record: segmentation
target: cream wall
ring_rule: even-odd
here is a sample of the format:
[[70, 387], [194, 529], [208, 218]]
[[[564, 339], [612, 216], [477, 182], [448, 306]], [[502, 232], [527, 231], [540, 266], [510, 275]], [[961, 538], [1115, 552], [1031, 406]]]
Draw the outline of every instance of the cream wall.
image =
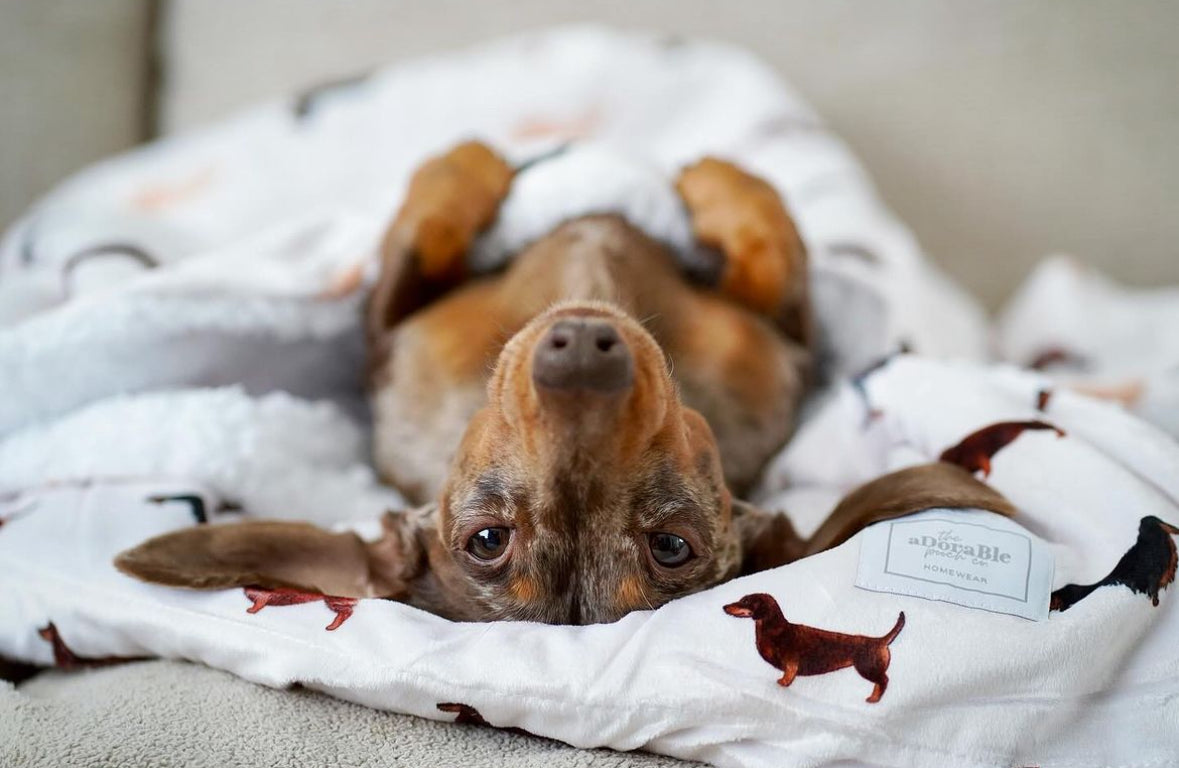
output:
[[91, 162], [131, 146], [144, 138], [150, 125], [147, 109], [149, 77], [150, 2], [141, 0], [0, 0], [0, 229], [7, 225], [35, 199], [66, 175]]
[[[163, 80], [158, 116], [161, 128], [175, 131], [211, 120], [238, 106], [383, 63], [552, 23], [589, 20], [715, 37], [748, 45], [788, 76], [861, 156], [889, 202], [912, 227], [928, 251], [994, 307], [1043, 254], [1067, 250], [1134, 284], [1179, 283], [1179, 217], [1172, 212], [1179, 197], [1179, 58], [1173, 36], [1179, 25], [1179, 3], [1147, 0], [857, 0], [604, 0], [423, 1], [393, 0], [168, 0], [160, 16]], [[0, 121], [1, 152], [54, 153], [54, 171], [86, 153], [66, 153], [50, 143], [54, 129], [37, 129], [67, 116], [96, 125], [125, 118], [129, 103], [103, 98], [78, 99], [62, 88], [30, 97], [38, 117], [19, 116], [20, 133]], [[101, 18], [92, 32], [63, 34], [40, 23], [29, 33], [66, 41], [57, 51], [26, 42], [15, 56], [5, 51], [0, 60], [28, 70], [49, 56], [79, 57], [100, 47]], [[3, 160], [0, 220], [25, 189]], [[76, 1], [96, 18], [137, 3]], [[0, 31], [12, 19], [12, 8], [42, 0], [0, 2]], [[103, 79], [108, 88], [135, 79], [134, 67]], [[5, 47], [13, 33], [0, 32]]]

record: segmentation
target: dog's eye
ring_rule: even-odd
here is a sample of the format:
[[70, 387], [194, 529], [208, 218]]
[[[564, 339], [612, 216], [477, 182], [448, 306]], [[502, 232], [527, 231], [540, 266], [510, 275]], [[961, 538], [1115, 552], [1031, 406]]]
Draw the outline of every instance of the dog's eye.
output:
[[666, 567], [676, 567], [685, 563], [694, 555], [691, 548], [687, 542], [682, 538], [673, 534], [660, 532], [651, 534], [649, 538], [649, 546], [653, 556], [658, 563]]
[[510, 540], [511, 534], [511, 529], [503, 527], [494, 527], [481, 530], [471, 536], [467, 543], [466, 550], [475, 557], [482, 560], [494, 560], [503, 554]]

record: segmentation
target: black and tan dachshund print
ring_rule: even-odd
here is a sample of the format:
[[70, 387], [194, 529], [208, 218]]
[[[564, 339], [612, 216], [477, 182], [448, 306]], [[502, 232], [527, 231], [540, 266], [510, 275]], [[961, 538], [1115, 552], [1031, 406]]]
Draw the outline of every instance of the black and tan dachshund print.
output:
[[167, 503], [183, 503], [189, 506], [190, 511], [197, 524], [207, 524], [209, 519], [204, 499], [198, 495], [192, 494], [176, 494], [174, 495], [154, 495], [147, 498], [148, 502], [159, 505]]
[[469, 705], [460, 703], [438, 703], [436, 706], [439, 711], [457, 714], [454, 723], [459, 724], [493, 728], [521, 735], [535, 735], [518, 727], [501, 728], [493, 725], [486, 720], [477, 709]]
[[940, 461], [958, 465], [972, 473], [981, 471], [984, 477], [989, 476], [991, 469], [991, 459], [1001, 450], [1012, 442], [1026, 430], [1052, 430], [1060, 437], [1064, 437], [1066, 432], [1041, 420], [1000, 422], [986, 426], [972, 433], [953, 446], [945, 450], [939, 457]]
[[1087, 585], [1068, 584], [1055, 591], [1051, 596], [1050, 611], [1065, 611], [1100, 587], [1120, 585], [1128, 588], [1134, 593], [1147, 595], [1154, 606], [1158, 605], [1160, 592], [1168, 587], [1175, 579], [1179, 554], [1173, 536], [1179, 535], [1179, 528], [1153, 516], [1146, 516], [1140, 520], [1137, 540], [1125, 553], [1106, 577], [1096, 583]]
[[874, 704], [881, 699], [889, 683], [887, 672], [891, 659], [890, 645], [905, 626], [905, 614], [901, 612], [894, 627], [882, 637], [843, 634], [790, 622], [784, 616], [776, 600], [769, 594], [756, 593], [744, 596], [741, 600], [724, 606], [724, 611], [732, 616], [754, 618], [756, 647], [763, 660], [783, 672], [777, 683], [789, 687], [797, 675], [819, 675], [851, 667], [875, 686], [866, 701]]
[[863, 425], [865, 429], [882, 416], [883, 412], [872, 405], [867, 388], [867, 380], [875, 373], [883, 369], [899, 356], [913, 353], [913, 346], [907, 341], [902, 339], [896, 350], [887, 354], [872, 362], [861, 371], [850, 378], [850, 384], [865, 406], [865, 420]]
[[295, 96], [292, 105], [292, 112], [296, 121], [304, 121], [309, 117], [324, 97], [334, 93], [345, 91], [368, 82], [372, 77], [373, 72], [363, 72], [352, 75], [323, 82], [306, 89]]

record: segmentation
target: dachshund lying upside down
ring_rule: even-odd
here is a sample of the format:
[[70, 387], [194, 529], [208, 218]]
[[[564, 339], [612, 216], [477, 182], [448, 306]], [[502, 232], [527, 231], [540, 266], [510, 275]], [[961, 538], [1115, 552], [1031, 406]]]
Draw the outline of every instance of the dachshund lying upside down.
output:
[[119, 556], [116, 565], [127, 574], [162, 584], [208, 589], [244, 586], [299, 588], [336, 596], [389, 597], [459, 621], [509, 619], [578, 624], [605, 622], [838, 544], [868, 523], [935, 506], [980, 507], [1011, 514], [1006, 501], [958, 467], [935, 463], [886, 476], [852, 493], [810, 540], [799, 539], [785, 516], [761, 512], [738, 500], [788, 438], [810, 374], [812, 337], [805, 253], [793, 223], [772, 187], [726, 162], [707, 158], [681, 172], [676, 186], [699, 242], [718, 252], [716, 274], [688, 277], [668, 249], [616, 215], [589, 215], [567, 221], [517, 254], [503, 272], [469, 276], [467, 250], [493, 221], [515, 172], [486, 146], [470, 142], [426, 163], [413, 175], [404, 204], [385, 237], [381, 273], [367, 309], [376, 464], [382, 476], [420, 508], [384, 516], [384, 537], [370, 544], [350, 533], [331, 533], [301, 523], [259, 522], [198, 527], [156, 538]]

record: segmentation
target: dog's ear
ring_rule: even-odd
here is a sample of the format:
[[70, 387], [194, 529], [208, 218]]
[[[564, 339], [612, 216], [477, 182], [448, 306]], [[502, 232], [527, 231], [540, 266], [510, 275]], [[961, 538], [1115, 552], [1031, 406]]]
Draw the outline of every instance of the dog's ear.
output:
[[720, 291], [734, 300], [773, 319], [784, 333], [809, 349], [813, 339], [806, 252], [798, 231], [781, 198], [770, 184], [729, 162], [710, 157], [706, 157], [681, 171], [675, 186], [689, 212], [695, 237], [700, 244], [719, 250], [724, 257], [718, 280]]
[[1002, 495], [960, 467], [942, 461], [907, 468], [879, 477], [853, 490], [844, 497], [806, 544], [805, 556], [838, 546], [865, 527], [873, 523], [901, 517], [928, 509], [939, 508], [988, 510], [1011, 518], [1016, 512], [1014, 506]]
[[776, 567], [792, 562], [804, 556], [807, 542], [799, 537], [785, 513], [764, 511], [745, 502], [734, 499], [732, 503], [733, 526], [737, 533], [742, 552], [740, 574], [749, 574]]
[[459, 145], [443, 155], [427, 160], [412, 176], [402, 205], [385, 235], [382, 247], [380, 275], [368, 301], [365, 326], [370, 342], [375, 342], [407, 315], [424, 306], [461, 282], [465, 276], [466, 253], [478, 234], [494, 221], [501, 202], [507, 194], [514, 174], [512, 167], [487, 146], [479, 142], [471, 141]]
[[198, 589], [220, 589], [238, 587], [290, 588], [343, 597], [384, 597], [406, 600], [413, 581], [424, 569], [423, 533], [430, 527], [432, 507], [405, 513], [388, 513], [383, 519], [383, 536], [374, 542], [366, 542], [353, 533], [332, 533], [306, 523], [263, 521], [198, 526], [156, 537], [118, 555], [114, 563], [121, 572], [151, 583]]
[[942, 461], [903, 469], [877, 478], [848, 493], [809, 539], [800, 539], [785, 513], [762, 511], [743, 502], [733, 501], [733, 522], [742, 546], [742, 574], [748, 574], [790, 563], [797, 559], [839, 546], [868, 525], [934, 508], [978, 509], [991, 511], [1010, 517], [1017, 511], [1006, 498], [959, 467]]

